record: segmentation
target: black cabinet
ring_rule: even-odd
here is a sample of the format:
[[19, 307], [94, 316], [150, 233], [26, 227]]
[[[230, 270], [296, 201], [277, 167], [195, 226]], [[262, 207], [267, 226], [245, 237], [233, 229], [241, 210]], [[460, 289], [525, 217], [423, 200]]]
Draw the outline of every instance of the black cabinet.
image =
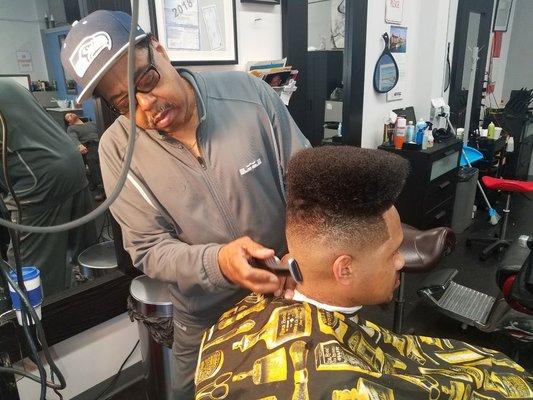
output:
[[324, 124], [325, 102], [329, 97], [332, 91], [341, 84], [343, 75], [343, 52], [332, 50], [330, 51], [308, 51], [307, 66], [308, 73], [307, 94], [306, 123], [304, 130], [304, 134], [310, 141], [313, 146], [321, 145], [324, 133]]
[[393, 152], [407, 159], [410, 164], [410, 171], [405, 186], [396, 203], [402, 221], [418, 229], [428, 229], [440, 226], [450, 226], [452, 218], [457, 182], [457, 177], [462, 147], [462, 142], [455, 139], [446, 143], [436, 143], [432, 148], [425, 150], [398, 150], [391, 146], [385, 145], [379, 146], [380, 149]]

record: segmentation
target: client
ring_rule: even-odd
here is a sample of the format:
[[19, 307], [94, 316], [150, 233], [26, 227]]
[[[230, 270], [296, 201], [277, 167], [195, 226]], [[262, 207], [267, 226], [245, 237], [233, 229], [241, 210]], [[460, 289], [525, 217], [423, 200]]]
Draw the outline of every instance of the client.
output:
[[501, 353], [454, 340], [410, 335], [398, 335], [358, 316], [361, 306], [389, 302], [399, 282], [399, 273], [405, 262], [399, 250], [403, 237], [399, 215], [393, 204], [402, 188], [408, 172], [407, 161], [387, 152], [349, 147], [322, 147], [301, 151], [290, 161], [287, 174], [287, 221], [286, 232], [290, 254], [297, 262], [302, 280], [298, 283], [293, 300], [251, 294], [223, 315], [204, 336], [195, 378], [197, 400], [212, 399], [333, 399], [382, 399], [470, 399], [533, 398], [533, 379], [525, 370]]

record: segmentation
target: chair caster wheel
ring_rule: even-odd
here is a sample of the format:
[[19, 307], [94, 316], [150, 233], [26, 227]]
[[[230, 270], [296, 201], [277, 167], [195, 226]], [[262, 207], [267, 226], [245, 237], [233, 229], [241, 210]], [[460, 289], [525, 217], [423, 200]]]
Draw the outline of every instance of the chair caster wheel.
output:
[[462, 322], [461, 327], [462, 330], [466, 330], [468, 327], [469, 326], [465, 323], [463, 323]]

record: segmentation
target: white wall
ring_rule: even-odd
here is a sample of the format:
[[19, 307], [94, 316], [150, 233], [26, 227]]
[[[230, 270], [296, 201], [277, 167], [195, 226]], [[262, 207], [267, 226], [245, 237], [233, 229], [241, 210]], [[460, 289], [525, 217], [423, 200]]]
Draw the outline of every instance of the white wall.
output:
[[[273, 6], [260, 4], [246, 3], [242, 3], [236, 0], [237, 22], [238, 52], [239, 61], [237, 65], [207, 66], [194, 66], [189, 68], [196, 71], [207, 70], [244, 70], [245, 66], [248, 61], [257, 61], [281, 58], [282, 54], [281, 8], [278, 4]], [[147, 0], [140, 0], [139, 19], [139, 23], [142, 28], [146, 30], [150, 30]]]
[[317, 49], [321, 49], [321, 44], [325, 36], [326, 50], [330, 50], [333, 46], [331, 35], [331, 0], [308, 0], [308, 47], [313, 47]]
[[[390, 25], [385, 22], [385, 1], [369, 1], [367, 19], [366, 55], [364, 99], [363, 114], [362, 147], [375, 148], [382, 143], [383, 121], [384, 117], [393, 109], [410, 106], [414, 107], [417, 118], [429, 119], [430, 99], [442, 96], [447, 42], [453, 42], [455, 27], [455, 20], [458, 0], [404, 0], [404, 8], [402, 25], [407, 27], [406, 77], [404, 94], [402, 100], [390, 102], [386, 102], [386, 94], [379, 94], [373, 90], [373, 75], [375, 64], [383, 49], [384, 44], [381, 36], [386, 31], [390, 36]], [[453, 51], [453, 45], [450, 49], [450, 62]], [[447, 93], [443, 96], [447, 99]]]
[[[67, 389], [62, 392], [66, 400], [75, 396], [94, 386], [115, 374], [122, 362], [133, 347], [138, 337], [136, 325], [130, 322], [128, 316], [124, 314], [53, 346], [54, 359], [65, 376], [67, 383]], [[247, 61], [280, 58], [282, 54], [281, 33], [281, 11], [280, 6], [268, 6], [253, 4], [242, 4], [237, 1], [237, 22], [239, 61], [239, 65], [195, 67], [192, 69], [243, 69]], [[38, 397], [38, 385], [24, 377], [17, 384], [22, 400], [33, 400]], [[148, 13], [146, 0], [141, 0], [140, 17], [140, 25], [147, 30]], [[125, 368], [141, 360], [140, 352], [137, 350]], [[52, 392], [49, 398], [55, 398]]]
[[[72, 398], [115, 374], [124, 360], [132, 349], [139, 338], [136, 323], [130, 322], [128, 315], [123, 314], [53, 346], [51, 352], [53, 359], [64, 376], [67, 384], [66, 389], [61, 392], [65, 400]], [[39, 398], [40, 385], [27, 378], [23, 378], [16, 382], [21, 400], [33, 400]], [[127, 368], [141, 360], [140, 345], [123, 368]], [[47, 398], [53, 399], [58, 397], [49, 388]], [[17, 363], [16, 368], [23, 368], [22, 363]], [[35, 374], [37, 370], [27, 370]], [[23, 365], [30, 366], [27, 360]]]
[[515, 0], [515, 9], [507, 61], [507, 67], [505, 71], [505, 78], [502, 91], [502, 96], [505, 100], [509, 99], [511, 90], [519, 89], [525, 86], [533, 90], [533, 49], [531, 45], [531, 29], [533, 22], [533, 1], [529, 0]]
[[0, 38], [2, 39], [0, 43], [0, 74], [14, 74], [27, 73], [19, 71], [16, 52], [19, 51], [29, 51], [31, 54], [33, 71], [29, 73], [32, 80], [48, 80], [48, 76], [42, 43], [40, 29], [40, 19], [43, 19], [37, 11], [36, 2], [41, 0], [0, 0]]

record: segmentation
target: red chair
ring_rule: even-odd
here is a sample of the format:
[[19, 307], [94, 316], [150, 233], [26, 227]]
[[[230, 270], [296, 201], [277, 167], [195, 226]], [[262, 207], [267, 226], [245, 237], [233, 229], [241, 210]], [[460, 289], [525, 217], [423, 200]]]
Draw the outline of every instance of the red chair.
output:
[[468, 238], [466, 241], [466, 246], [469, 247], [473, 242], [488, 243], [489, 245], [483, 249], [480, 255], [480, 260], [485, 260], [489, 258], [491, 254], [496, 253], [500, 254], [508, 247], [511, 242], [506, 238], [508, 218], [510, 211], [510, 202], [512, 193], [524, 193], [522, 194], [533, 192], [533, 182], [529, 181], [522, 181], [496, 178], [488, 176], [482, 176], [482, 182], [488, 189], [501, 191], [506, 194], [506, 204], [503, 210], [503, 220], [501, 224], [500, 233], [497, 238], [475, 237]]

